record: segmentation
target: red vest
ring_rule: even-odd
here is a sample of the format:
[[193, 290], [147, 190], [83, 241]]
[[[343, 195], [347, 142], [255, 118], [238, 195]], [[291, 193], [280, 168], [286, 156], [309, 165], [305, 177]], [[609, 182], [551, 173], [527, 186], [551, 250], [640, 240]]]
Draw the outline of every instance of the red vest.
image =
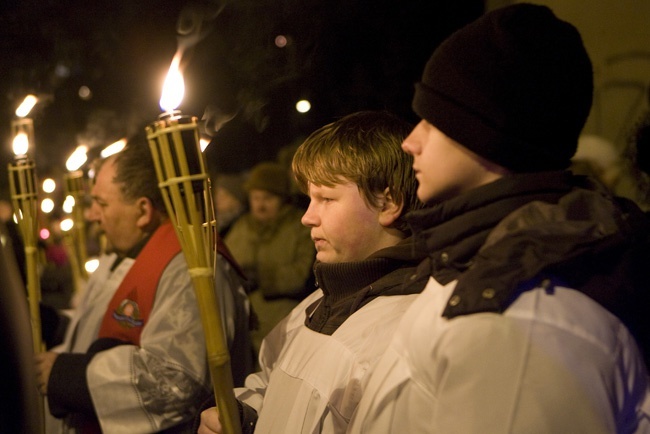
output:
[[99, 332], [99, 338], [116, 338], [130, 343], [134, 345], [140, 345], [140, 337], [142, 330], [150, 315], [161, 275], [171, 260], [182, 250], [171, 222], [166, 222], [157, 229], [137, 256], [133, 265], [126, 275], [110, 302], [103, 319]]

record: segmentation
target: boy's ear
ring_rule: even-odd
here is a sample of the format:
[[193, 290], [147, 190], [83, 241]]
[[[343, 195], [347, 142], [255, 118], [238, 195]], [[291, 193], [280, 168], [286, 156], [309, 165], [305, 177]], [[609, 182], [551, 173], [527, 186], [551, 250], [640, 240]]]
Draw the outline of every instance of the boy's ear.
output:
[[146, 197], [139, 197], [136, 201], [138, 212], [138, 218], [136, 222], [138, 228], [143, 229], [150, 225], [154, 218], [154, 208], [151, 200]]
[[382, 226], [387, 227], [393, 224], [400, 216], [404, 206], [404, 204], [396, 204], [388, 188], [386, 188], [383, 193], [383, 204], [381, 207], [379, 214], [379, 222]]

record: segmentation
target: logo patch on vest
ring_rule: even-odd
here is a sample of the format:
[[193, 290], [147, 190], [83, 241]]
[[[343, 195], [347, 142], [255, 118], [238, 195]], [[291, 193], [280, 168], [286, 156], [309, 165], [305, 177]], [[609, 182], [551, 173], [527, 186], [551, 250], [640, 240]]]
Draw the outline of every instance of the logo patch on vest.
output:
[[124, 299], [114, 311], [112, 316], [118, 323], [122, 327], [130, 329], [136, 327], [142, 327], [144, 322], [141, 318], [139, 306], [136, 302], [130, 299]]

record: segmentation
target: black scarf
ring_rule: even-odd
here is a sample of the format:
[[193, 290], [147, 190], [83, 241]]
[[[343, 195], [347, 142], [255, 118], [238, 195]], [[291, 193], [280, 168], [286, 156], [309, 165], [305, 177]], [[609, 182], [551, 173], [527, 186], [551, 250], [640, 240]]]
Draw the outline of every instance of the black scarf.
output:
[[415, 253], [411, 239], [407, 238], [394, 246], [379, 250], [364, 261], [341, 263], [316, 263], [314, 269], [317, 285], [322, 289], [324, 296], [307, 308], [305, 324], [308, 328], [323, 334], [330, 335], [351, 315], [378, 296], [403, 295], [421, 292], [429, 276], [424, 276], [417, 281], [409, 281], [411, 285], [403, 285], [414, 272], [417, 265], [424, 258], [424, 252]]
[[570, 175], [563, 172], [555, 172], [551, 174], [536, 174], [507, 177], [471, 191], [461, 196], [451, 199], [427, 209], [411, 212], [407, 217], [414, 234], [416, 246], [429, 252], [429, 262], [420, 266], [421, 272], [426, 272], [442, 284], [446, 284], [455, 279], [472, 265], [476, 255], [494, 227], [510, 213], [533, 201], [555, 203], [572, 188]]

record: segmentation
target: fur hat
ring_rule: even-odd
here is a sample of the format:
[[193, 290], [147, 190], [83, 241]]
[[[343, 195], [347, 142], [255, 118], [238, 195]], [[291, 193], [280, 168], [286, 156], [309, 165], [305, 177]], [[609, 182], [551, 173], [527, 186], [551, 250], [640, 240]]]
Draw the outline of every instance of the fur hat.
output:
[[285, 198], [290, 194], [290, 177], [287, 169], [278, 163], [272, 162], [262, 162], [255, 166], [252, 170], [249, 177], [244, 185], [245, 190], [249, 192], [254, 189], [264, 190]]
[[449, 137], [480, 156], [515, 172], [529, 172], [566, 169], [576, 149], [578, 138], [591, 108], [593, 88], [592, 66], [579, 33], [572, 25], [557, 18], [548, 7], [529, 4], [516, 4], [489, 12], [451, 35], [436, 49], [426, 65], [421, 82], [417, 84], [413, 104], [414, 111]]

